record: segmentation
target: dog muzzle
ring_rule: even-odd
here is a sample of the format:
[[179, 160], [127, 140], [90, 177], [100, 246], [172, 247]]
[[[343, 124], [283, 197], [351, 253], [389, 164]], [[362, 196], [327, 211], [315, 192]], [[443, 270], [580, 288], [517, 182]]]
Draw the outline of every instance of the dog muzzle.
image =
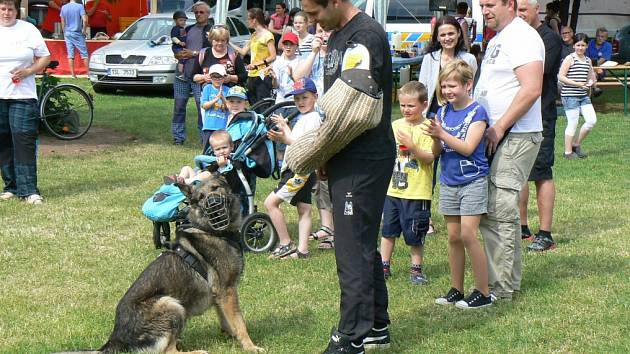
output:
[[229, 200], [223, 194], [217, 193], [211, 193], [200, 203], [204, 216], [206, 217], [211, 228], [218, 231], [226, 229], [230, 225]]

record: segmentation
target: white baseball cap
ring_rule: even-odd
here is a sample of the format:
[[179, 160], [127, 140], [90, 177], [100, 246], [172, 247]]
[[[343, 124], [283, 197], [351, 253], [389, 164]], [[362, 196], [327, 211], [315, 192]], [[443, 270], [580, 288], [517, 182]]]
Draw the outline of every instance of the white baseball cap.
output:
[[225, 66], [221, 64], [215, 64], [211, 66], [210, 67], [208, 71], [209, 74], [218, 74], [222, 76], [226, 76], [227, 73], [226, 72]]

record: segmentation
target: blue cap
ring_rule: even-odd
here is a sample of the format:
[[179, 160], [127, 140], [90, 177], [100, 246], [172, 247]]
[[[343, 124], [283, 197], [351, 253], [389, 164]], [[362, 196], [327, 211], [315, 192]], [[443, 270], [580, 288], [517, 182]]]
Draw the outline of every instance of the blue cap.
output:
[[307, 77], [305, 77], [296, 81], [293, 86], [293, 91], [292, 91], [285, 95], [285, 97], [301, 94], [308, 91], [317, 94], [317, 88], [313, 80]]
[[232, 86], [228, 91], [226, 98], [235, 97], [237, 97], [241, 99], [246, 100], [248, 99], [246, 91], [243, 87], [239, 86]]

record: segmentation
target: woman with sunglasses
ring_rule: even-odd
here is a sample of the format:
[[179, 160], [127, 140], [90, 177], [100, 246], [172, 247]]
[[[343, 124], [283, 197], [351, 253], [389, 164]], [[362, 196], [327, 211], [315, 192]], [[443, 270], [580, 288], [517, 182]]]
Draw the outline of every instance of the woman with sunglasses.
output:
[[252, 105], [261, 100], [271, 96], [272, 84], [272, 80], [269, 74], [271, 64], [276, 58], [276, 51], [273, 33], [268, 30], [265, 26], [264, 13], [260, 8], [252, 8], [248, 10], [248, 27], [255, 30], [251, 36], [251, 40], [242, 48], [230, 42], [230, 46], [242, 56], [251, 54], [250, 64], [245, 67], [248, 71], [248, 80], [247, 85], [249, 101]]
[[211, 82], [211, 78], [207, 70], [214, 64], [220, 64], [224, 66], [226, 71], [226, 75], [223, 84], [228, 87], [237, 85], [244, 86], [247, 79], [247, 73], [243, 59], [238, 54], [235, 50], [229, 47], [230, 35], [228, 28], [225, 25], [219, 24], [212, 27], [208, 34], [208, 41], [211, 43], [211, 47], [201, 49], [199, 53], [198, 60], [195, 61], [193, 71], [194, 75], [192, 80], [203, 85]]

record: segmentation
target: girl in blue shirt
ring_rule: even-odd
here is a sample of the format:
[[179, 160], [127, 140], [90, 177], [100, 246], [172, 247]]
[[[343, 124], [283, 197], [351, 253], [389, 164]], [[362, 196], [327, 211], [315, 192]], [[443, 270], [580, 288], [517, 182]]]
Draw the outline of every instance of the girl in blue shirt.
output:
[[[440, 154], [441, 165], [440, 186], [440, 211], [445, 217], [449, 240], [449, 258], [452, 287], [447, 294], [435, 300], [437, 304], [446, 305], [455, 304], [459, 309], [474, 309], [492, 305], [488, 285], [488, 273], [486, 256], [477, 236], [478, 227], [482, 214], [487, 214], [488, 192], [487, 177], [489, 168], [485, 152], [486, 147], [485, 130], [488, 124], [488, 116], [483, 107], [470, 98], [473, 82], [473, 70], [464, 60], [457, 59], [450, 62], [441, 70], [438, 80], [437, 98], [442, 107], [438, 110], [436, 118], [427, 128], [427, 133], [434, 138], [434, 154]], [[466, 251], [470, 257], [475, 283], [475, 289], [468, 297], [464, 298], [464, 269]]]

